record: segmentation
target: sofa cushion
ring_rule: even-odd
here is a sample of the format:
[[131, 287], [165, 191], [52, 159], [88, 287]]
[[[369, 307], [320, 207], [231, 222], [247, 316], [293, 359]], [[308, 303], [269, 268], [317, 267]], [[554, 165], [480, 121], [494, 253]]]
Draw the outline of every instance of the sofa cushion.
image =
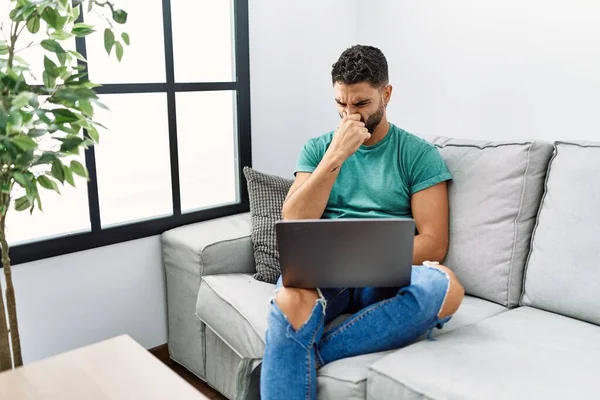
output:
[[[197, 315], [211, 329], [236, 353], [243, 358], [261, 359], [264, 349], [264, 340], [267, 327], [267, 317], [269, 300], [274, 294], [274, 285], [254, 280], [250, 274], [229, 274], [203, 277], [197, 301]], [[318, 371], [319, 398], [365, 398], [366, 382], [369, 366], [389, 352], [383, 352], [344, 359], [328, 364]], [[498, 304], [472, 297], [466, 296], [458, 311], [442, 330], [434, 330], [434, 336], [457, 328], [483, 320], [507, 310]], [[329, 323], [327, 329], [343, 321], [343, 316]]]
[[412, 399], [547, 399], [588, 398], [597, 392], [597, 379], [600, 368], [600, 327], [530, 307], [522, 307], [504, 313], [473, 325], [457, 329], [432, 341], [423, 341], [407, 347], [381, 359], [372, 366], [367, 383], [368, 399], [389, 399], [393, 398]]
[[196, 305], [196, 315], [208, 326], [240, 356], [247, 358], [261, 358], [264, 351], [264, 340], [267, 327], [268, 304], [270, 299], [274, 294], [275, 285], [254, 279], [251, 274], [227, 274], [207, 276], [202, 279]]
[[281, 272], [275, 229], [275, 223], [281, 219], [282, 206], [293, 181], [276, 176], [262, 173], [248, 167], [244, 167], [243, 172], [247, 180], [249, 197], [252, 228], [251, 234], [257, 273], [253, 276], [258, 280], [275, 284]]
[[545, 142], [490, 142], [434, 137], [428, 139], [438, 147], [453, 177], [453, 181], [449, 182], [450, 222], [450, 243], [445, 263], [456, 272], [467, 293], [482, 298], [510, 307], [518, 305], [522, 289], [523, 272], [529, 248], [530, 239], [543, 191], [543, 186], [548, 162], [553, 152], [553, 145]]
[[374, 353], [342, 359], [328, 364], [319, 369], [318, 374], [317, 391], [319, 399], [351, 399], [362, 400], [366, 398], [367, 380], [367, 374], [370, 366], [380, 359], [394, 351]]
[[482, 321], [506, 311], [508, 309], [495, 303], [467, 295], [464, 298], [457, 313], [444, 325], [443, 329], [436, 329], [432, 332], [432, 336], [435, 337], [445, 334], [461, 327], [470, 325]]
[[556, 143], [556, 153], [550, 164], [545, 193], [533, 237], [532, 248], [526, 271], [525, 290], [521, 303], [590, 322], [600, 325], [600, 226], [600, 143], [573, 142], [571, 143]]

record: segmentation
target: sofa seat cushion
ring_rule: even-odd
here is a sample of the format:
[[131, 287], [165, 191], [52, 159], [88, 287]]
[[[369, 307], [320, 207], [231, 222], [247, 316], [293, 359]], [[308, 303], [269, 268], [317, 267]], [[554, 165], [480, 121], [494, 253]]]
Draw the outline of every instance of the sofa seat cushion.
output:
[[492, 302], [467, 295], [464, 298], [459, 309], [449, 322], [444, 325], [443, 329], [435, 329], [432, 334], [433, 338], [452, 331], [456, 329], [482, 321], [499, 314], [508, 310], [507, 308]]
[[[274, 285], [254, 280], [251, 274], [227, 274], [203, 277], [197, 301], [197, 315], [212, 330], [237, 354], [243, 358], [262, 358], [267, 323], [268, 303], [274, 292]], [[376, 353], [339, 360], [329, 364], [320, 369], [318, 374], [319, 398], [364, 398], [366, 391], [366, 381], [369, 368], [373, 363], [390, 352]], [[466, 296], [459, 310], [443, 329], [433, 331], [436, 336], [460, 327], [478, 322], [507, 310], [498, 304], [472, 297]], [[342, 322], [345, 316], [341, 316], [329, 324], [328, 328]]]
[[546, 399], [589, 398], [597, 393], [597, 381], [600, 368], [600, 327], [588, 323], [529, 307], [522, 307], [501, 314], [479, 323], [457, 329], [432, 341], [422, 341], [402, 349], [376, 362], [369, 373], [367, 398], [372, 399], [400, 398], [405, 399], [482, 399], [486, 398], [503, 399]]
[[268, 304], [270, 299], [274, 294], [275, 285], [257, 280], [250, 274], [222, 274], [202, 277], [196, 305], [196, 315], [221, 338], [235, 352], [242, 358], [261, 358], [264, 351], [264, 342], [267, 326]]

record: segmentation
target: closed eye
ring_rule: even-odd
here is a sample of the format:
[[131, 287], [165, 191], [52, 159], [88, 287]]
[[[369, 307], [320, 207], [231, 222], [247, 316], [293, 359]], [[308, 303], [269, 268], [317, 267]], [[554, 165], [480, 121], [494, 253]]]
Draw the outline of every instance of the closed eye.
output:
[[[371, 102], [369, 101], [362, 101], [354, 104], [355, 107], [363, 107], [369, 104]], [[347, 105], [336, 99], [337, 104], [343, 107], [344, 107]]]

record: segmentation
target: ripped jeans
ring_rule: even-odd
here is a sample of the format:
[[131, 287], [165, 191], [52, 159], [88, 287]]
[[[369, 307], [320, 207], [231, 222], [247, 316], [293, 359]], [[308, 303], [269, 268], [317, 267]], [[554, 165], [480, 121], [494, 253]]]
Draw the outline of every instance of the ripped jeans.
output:
[[[438, 318], [449, 288], [449, 278], [445, 272], [437, 268], [425, 266], [413, 266], [410, 286], [402, 288], [356, 288], [322, 289], [308, 320], [296, 332], [273, 299], [271, 300], [266, 337], [266, 345], [261, 370], [261, 396], [262, 400], [277, 399], [317, 399], [317, 368], [338, 359], [404, 347], [435, 328], [440, 328], [452, 317]], [[324, 332], [324, 326], [343, 313], [353, 314], [341, 324]], [[282, 286], [280, 277], [276, 290]]]

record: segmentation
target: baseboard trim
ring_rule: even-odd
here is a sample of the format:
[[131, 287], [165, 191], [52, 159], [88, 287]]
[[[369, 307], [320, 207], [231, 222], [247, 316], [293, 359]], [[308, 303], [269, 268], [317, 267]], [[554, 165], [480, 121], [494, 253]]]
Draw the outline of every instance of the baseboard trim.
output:
[[169, 364], [171, 361], [169, 354], [168, 347], [167, 343], [160, 345], [150, 349], [148, 351], [156, 357], [161, 361], [166, 364]]

